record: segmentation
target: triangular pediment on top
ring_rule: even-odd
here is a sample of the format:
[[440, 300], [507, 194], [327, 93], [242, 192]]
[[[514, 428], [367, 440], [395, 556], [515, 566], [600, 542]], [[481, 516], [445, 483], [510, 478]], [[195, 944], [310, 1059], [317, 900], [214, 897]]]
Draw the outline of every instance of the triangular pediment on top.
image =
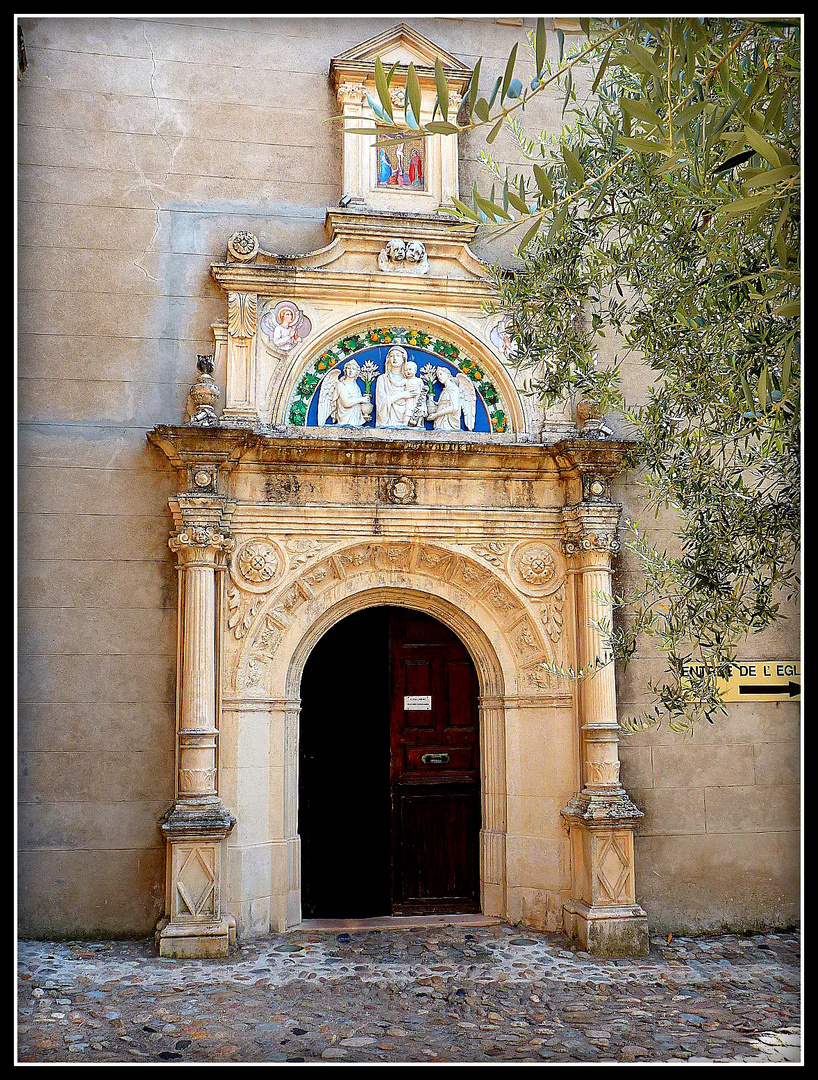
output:
[[344, 75], [374, 71], [375, 61], [378, 56], [387, 69], [396, 63], [403, 67], [408, 67], [410, 61], [416, 69], [433, 69], [438, 59], [448, 79], [469, 79], [472, 71], [468, 66], [405, 23], [401, 23], [371, 38], [334, 58], [330, 65], [330, 72], [336, 79]]

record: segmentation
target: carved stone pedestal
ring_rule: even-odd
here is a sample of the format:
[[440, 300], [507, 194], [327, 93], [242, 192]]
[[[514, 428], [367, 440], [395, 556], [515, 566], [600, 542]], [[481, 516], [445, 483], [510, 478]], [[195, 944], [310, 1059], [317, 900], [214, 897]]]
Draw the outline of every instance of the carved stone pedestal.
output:
[[564, 928], [569, 937], [576, 940], [590, 953], [600, 956], [641, 956], [649, 954], [648, 914], [636, 902], [633, 845], [633, 831], [643, 815], [623, 790], [618, 794], [591, 795], [586, 792], [574, 797], [561, 813], [569, 830], [574, 871], [575, 897], [565, 904], [563, 910]]
[[222, 842], [235, 825], [235, 818], [217, 801], [191, 805], [177, 805], [166, 814], [161, 826], [167, 842], [166, 916], [157, 927], [156, 938], [161, 957], [200, 958], [227, 956], [229, 945], [235, 942], [235, 919], [221, 913], [220, 888]]

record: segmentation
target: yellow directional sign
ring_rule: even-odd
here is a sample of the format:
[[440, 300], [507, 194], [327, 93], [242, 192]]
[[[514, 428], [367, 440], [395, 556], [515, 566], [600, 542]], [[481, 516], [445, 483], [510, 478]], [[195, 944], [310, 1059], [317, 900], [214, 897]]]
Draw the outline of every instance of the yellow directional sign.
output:
[[[801, 670], [799, 661], [785, 660], [742, 660], [731, 665], [730, 675], [720, 680], [718, 684], [724, 702], [801, 700]], [[692, 664], [685, 668], [685, 676], [693, 685], [704, 673], [700, 665]]]

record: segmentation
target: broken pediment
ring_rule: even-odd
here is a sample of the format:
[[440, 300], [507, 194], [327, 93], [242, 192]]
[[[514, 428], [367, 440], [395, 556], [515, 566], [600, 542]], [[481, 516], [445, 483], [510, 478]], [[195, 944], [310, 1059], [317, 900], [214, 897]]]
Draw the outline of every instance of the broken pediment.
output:
[[[384, 210], [431, 213], [459, 198], [459, 156], [457, 135], [422, 135], [407, 121], [404, 134], [376, 145], [375, 130], [376, 118], [369, 101], [379, 101], [375, 80], [375, 62], [378, 57], [390, 75], [389, 89], [395, 121], [406, 116], [406, 82], [410, 63], [416, 72], [421, 93], [421, 115], [415, 119], [421, 125], [431, 121], [438, 97], [435, 79], [435, 63], [440, 62], [448, 87], [450, 116], [455, 114], [471, 79], [471, 68], [403, 23], [332, 59], [329, 70], [344, 125], [343, 148], [343, 191], [346, 202]], [[372, 127], [372, 137], [360, 133], [360, 129]]]

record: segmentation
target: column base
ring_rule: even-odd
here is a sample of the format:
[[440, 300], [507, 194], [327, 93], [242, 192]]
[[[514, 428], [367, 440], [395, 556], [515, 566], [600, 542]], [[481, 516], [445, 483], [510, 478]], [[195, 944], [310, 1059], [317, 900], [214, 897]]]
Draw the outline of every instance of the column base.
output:
[[234, 826], [235, 820], [217, 799], [178, 801], [162, 819], [160, 825], [166, 839], [166, 912], [156, 929], [156, 940], [161, 957], [202, 958], [227, 956], [230, 944], [235, 942], [235, 918], [221, 912], [221, 862], [223, 842]]
[[215, 958], [228, 956], [230, 944], [235, 943], [235, 921], [227, 916], [218, 920], [206, 921], [197, 920], [188, 924], [179, 921], [169, 922], [163, 919], [157, 928], [156, 937], [159, 953], [162, 957], [183, 959], [192, 958]]
[[572, 900], [565, 904], [563, 910], [564, 929], [568, 937], [579, 942], [582, 948], [594, 956], [605, 957], [636, 957], [647, 956], [649, 952], [649, 935], [647, 913], [637, 904], [627, 908], [619, 905], [609, 907], [599, 906], [592, 907], [580, 901]]

